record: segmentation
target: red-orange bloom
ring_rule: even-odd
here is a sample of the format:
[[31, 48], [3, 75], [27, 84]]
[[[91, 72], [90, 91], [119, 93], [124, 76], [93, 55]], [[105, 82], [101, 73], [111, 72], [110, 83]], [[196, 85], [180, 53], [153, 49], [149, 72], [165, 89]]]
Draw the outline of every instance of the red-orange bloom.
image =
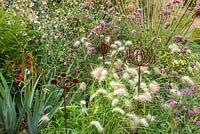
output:
[[26, 69], [27, 68], [30, 68], [30, 65], [29, 64], [25, 64]]
[[10, 63], [6, 63], [6, 66], [9, 67], [12, 65]]
[[17, 59], [15, 58], [13, 58], [13, 62], [16, 63]]
[[18, 80], [24, 80], [24, 74], [22, 73], [18, 73], [17, 76], [18, 76]]
[[21, 70], [22, 68], [22, 64], [18, 64], [17, 67], [17, 69]]

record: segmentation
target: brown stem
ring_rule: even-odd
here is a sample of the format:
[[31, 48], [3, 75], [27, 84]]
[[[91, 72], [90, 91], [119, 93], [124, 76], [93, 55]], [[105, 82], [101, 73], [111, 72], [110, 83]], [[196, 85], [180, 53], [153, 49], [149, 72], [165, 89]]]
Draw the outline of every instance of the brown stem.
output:
[[67, 116], [66, 109], [67, 111], [66, 106], [66, 89], [64, 89], [64, 116], [65, 128], [67, 128]]
[[[141, 68], [140, 69], [141, 66], [139, 64], [138, 69], [138, 90], [137, 99], [139, 97], [140, 91], [140, 80]], [[137, 102], [137, 115], [139, 112], [139, 99]]]

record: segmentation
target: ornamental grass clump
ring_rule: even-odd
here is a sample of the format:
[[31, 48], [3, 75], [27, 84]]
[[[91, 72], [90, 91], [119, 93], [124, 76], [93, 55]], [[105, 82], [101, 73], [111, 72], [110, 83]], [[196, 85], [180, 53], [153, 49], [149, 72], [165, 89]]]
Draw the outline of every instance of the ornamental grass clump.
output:
[[[189, 25], [191, 21], [194, 16], [198, 16], [199, 12], [199, 8], [198, 4], [195, 8], [195, 12], [190, 8], [193, 1], [194, 0], [188, 0], [184, 2], [182, 1], [177, 1], [169, 0], [165, 1], [153, 0], [148, 0], [144, 1], [136, 0], [129, 3], [126, 1], [120, 1], [116, 0], [116, 3], [118, 3], [117, 9], [120, 13], [120, 17], [122, 26], [126, 28], [129, 32], [131, 34], [130, 38], [132, 38], [133, 44], [137, 45], [149, 46], [149, 41], [150, 43], [153, 38], [155, 38], [153, 45], [154, 49], [157, 49], [162, 50], [162, 47], [168, 46], [172, 39], [179, 39], [176, 37], [172, 37], [178, 35], [183, 35], [183, 36], [187, 33]], [[131, 10], [126, 6], [129, 4], [133, 5], [132, 6]], [[180, 37], [181, 41], [178, 42], [185, 44], [185, 40], [183, 40]]]

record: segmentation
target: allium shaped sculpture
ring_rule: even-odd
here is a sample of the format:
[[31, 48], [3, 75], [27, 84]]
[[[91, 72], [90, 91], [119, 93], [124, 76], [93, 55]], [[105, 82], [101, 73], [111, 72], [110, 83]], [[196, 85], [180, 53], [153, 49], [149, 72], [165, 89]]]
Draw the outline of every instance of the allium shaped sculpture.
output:
[[62, 73], [58, 76], [53, 76], [55, 77], [51, 80], [51, 84], [55, 85], [59, 88], [64, 90], [63, 96], [64, 102], [64, 116], [65, 124], [65, 128], [67, 128], [67, 114], [66, 109], [67, 111], [66, 106], [66, 97], [67, 93], [70, 89], [71, 88], [77, 84], [78, 82], [79, 84], [79, 80], [76, 78], [71, 77], [73, 76], [67, 76], [65, 72]]
[[[140, 81], [141, 73], [141, 66], [147, 66], [151, 64], [154, 64], [156, 61], [156, 55], [154, 53], [153, 49], [150, 47], [145, 47], [139, 46], [137, 47], [129, 48], [125, 50], [125, 55], [126, 63], [131, 66], [137, 66], [138, 70], [138, 84], [137, 97], [139, 96], [140, 92], [140, 83], [141, 79]], [[139, 102], [138, 100], [137, 109], [138, 111], [139, 109]]]
[[105, 56], [109, 51], [111, 47], [108, 45], [104, 43], [102, 43], [96, 47], [96, 51], [103, 56], [103, 64], [105, 64]]

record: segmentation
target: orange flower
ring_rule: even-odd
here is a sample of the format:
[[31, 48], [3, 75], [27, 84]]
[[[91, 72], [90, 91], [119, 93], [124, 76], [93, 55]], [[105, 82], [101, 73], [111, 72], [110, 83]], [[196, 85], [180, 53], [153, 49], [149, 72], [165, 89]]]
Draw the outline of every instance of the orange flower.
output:
[[17, 59], [15, 58], [14, 57], [12, 61], [15, 63], [16, 63]]
[[31, 67], [30, 66], [29, 64], [25, 64], [25, 66], [27, 69]]
[[10, 63], [6, 63], [6, 66], [9, 67], [12, 65]]
[[24, 74], [22, 73], [18, 73], [17, 76], [18, 76], [18, 80], [24, 80]]
[[17, 69], [21, 70], [22, 68], [22, 64], [18, 64], [17, 67]]

